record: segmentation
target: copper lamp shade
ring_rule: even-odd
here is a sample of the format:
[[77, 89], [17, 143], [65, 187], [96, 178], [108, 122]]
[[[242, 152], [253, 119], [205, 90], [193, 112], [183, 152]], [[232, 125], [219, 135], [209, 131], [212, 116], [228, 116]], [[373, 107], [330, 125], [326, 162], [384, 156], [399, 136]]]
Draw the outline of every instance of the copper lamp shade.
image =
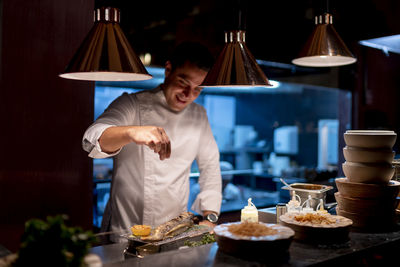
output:
[[330, 67], [346, 65], [356, 62], [356, 59], [349, 50], [332, 25], [332, 16], [327, 13], [322, 16], [315, 17], [315, 23], [317, 25], [302, 51], [300, 53], [299, 57], [293, 60], [292, 63], [300, 66], [317, 67]]
[[153, 77], [147, 71], [137, 55], [134, 52], [127, 39], [119, 26], [120, 16], [120, 9], [107, 7], [103, 7], [95, 10], [95, 24], [81, 45], [64, 72], [60, 77], [71, 79], [93, 81], [125, 81], [146, 80]]
[[255, 59], [248, 49], [245, 43], [245, 31], [241, 30], [225, 32], [225, 46], [200, 87], [263, 87], [272, 86], [262, 70], [257, 63]]

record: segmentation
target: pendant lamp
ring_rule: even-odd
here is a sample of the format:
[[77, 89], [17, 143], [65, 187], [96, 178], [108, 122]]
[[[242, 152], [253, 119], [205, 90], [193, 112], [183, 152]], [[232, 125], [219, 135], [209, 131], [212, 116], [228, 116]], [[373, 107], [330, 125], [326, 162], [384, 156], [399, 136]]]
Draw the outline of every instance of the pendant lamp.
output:
[[123, 32], [119, 25], [120, 19], [120, 9], [109, 7], [103, 7], [95, 10], [94, 25], [66, 68], [64, 73], [59, 75], [61, 77], [71, 79], [93, 81], [125, 81], [146, 80], [152, 78], [145, 68], [140, 59], [134, 52]]
[[268, 80], [264, 73], [247, 47], [245, 41], [245, 30], [236, 30], [234, 31], [229, 31], [225, 32], [225, 46], [200, 87], [263, 87], [272, 86]]
[[356, 62], [356, 58], [352, 54], [334, 28], [332, 24], [332, 15], [326, 12], [324, 15], [316, 16], [315, 21], [316, 27], [311, 35], [302, 51], [300, 53], [298, 58], [292, 60], [292, 63], [300, 66], [317, 67], [330, 67], [346, 65]]

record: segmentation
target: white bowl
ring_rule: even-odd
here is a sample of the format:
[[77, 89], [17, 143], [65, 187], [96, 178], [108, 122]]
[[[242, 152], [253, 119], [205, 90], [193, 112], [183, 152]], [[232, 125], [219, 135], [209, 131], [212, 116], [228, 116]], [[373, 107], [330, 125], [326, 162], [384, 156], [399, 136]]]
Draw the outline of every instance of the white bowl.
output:
[[353, 147], [347, 146], [342, 149], [344, 150], [343, 151], [344, 157], [346, 161], [364, 163], [374, 163], [385, 162], [391, 164], [394, 158], [395, 154], [395, 152], [390, 149], [372, 149]]
[[395, 170], [393, 165], [385, 163], [362, 163], [350, 162], [346, 162], [342, 164], [343, 172], [350, 182], [359, 183], [385, 184], [389, 182], [393, 176]]
[[392, 148], [396, 141], [397, 135], [394, 131], [367, 130], [352, 130], [344, 132], [344, 139], [347, 146], [357, 147], [364, 148], [383, 148], [392, 149]]

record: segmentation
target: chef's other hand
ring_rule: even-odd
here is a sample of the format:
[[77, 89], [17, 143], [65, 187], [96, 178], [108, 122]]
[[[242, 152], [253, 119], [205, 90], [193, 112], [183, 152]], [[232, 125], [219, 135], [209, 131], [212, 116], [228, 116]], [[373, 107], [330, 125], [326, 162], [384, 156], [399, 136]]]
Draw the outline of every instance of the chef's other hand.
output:
[[171, 144], [169, 138], [165, 132], [163, 128], [155, 126], [134, 126], [131, 128], [130, 135], [131, 139], [138, 145], [146, 145], [154, 151], [154, 152], [159, 154], [160, 160], [163, 160], [170, 157], [171, 151]]

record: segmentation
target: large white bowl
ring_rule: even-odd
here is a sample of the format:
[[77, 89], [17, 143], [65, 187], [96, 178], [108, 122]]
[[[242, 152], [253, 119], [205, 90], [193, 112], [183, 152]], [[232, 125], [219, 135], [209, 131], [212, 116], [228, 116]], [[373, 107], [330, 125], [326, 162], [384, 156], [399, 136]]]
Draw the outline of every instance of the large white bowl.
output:
[[394, 158], [395, 154], [395, 152], [390, 149], [370, 149], [347, 146], [343, 148], [343, 151], [344, 157], [346, 161], [364, 163], [374, 163], [385, 162], [391, 164]]
[[359, 183], [385, 184], [387, 184], [393, 176], [395, 170], [393, 165], [385, 163], [374, 163], [376, 164], [368, 163], [364, 163], [346, 162], [342, 164], [342, 168], [345, 175], [350, 182]]
[[344, 139], [347, 146], [357, 147], [364, 148], [383, 148], [392, 149], [392, 148], [396, 141], [397, 135], [394, 131], [367, 130], [349, 130], [344, 133]]

